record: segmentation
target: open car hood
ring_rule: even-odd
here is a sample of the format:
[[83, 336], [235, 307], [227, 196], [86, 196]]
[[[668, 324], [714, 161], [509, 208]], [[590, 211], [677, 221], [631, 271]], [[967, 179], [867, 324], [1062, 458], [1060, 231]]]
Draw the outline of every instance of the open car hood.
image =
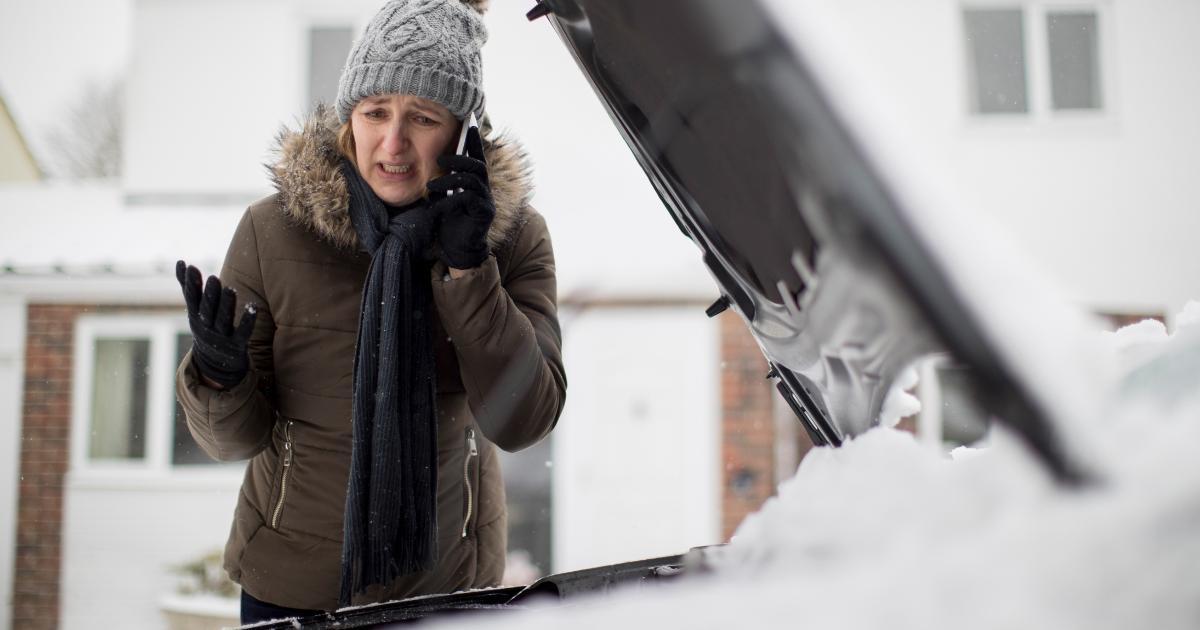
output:
[[768, 8], [758, 2], [711, 0], [541, 0], [528, 17], [548, 19], [574, 57], [683, 235], [693, 242], [722, 292], [709, 315], [731, 306], [743, 317], [771, 366], [770, 374], [816, 444], [834, 445], [875, 425], [889, 387], [902, 369], [929, 353], [947, 353], [970, 374], [972, 394], [989, 415], [1012, 426], [1061, 481], [1080, 478], [1058, 441], [1050, 416], [1030, 393], [1034, 385], [999, 357], [994, 332], [974, 316], [967, 297], [954, 291], [928, 242], [921, 241], [892, 185], [871, 160], [799, 48], [778, 31]]

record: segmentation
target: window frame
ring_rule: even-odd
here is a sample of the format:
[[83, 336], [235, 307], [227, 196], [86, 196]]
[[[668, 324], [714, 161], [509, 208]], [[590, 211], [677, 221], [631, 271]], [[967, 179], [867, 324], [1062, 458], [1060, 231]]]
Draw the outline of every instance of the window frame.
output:
[[[133, 313], [117, 314], [87, 314], [77, 317], [74, 328], [72, 366], [73, 374], [68, 465], [72, 478], [105, 481], [165, 479], [221, 480], [240, 474], [243, 464], [225, 464], [214, 461], [210, 464], [177, 466], [171, 462], [175, 419], [174, 379], [176, 367], [177, 335], [190, 332], [186, 317], [176, 314]], [[89, 453], [96, 342], [105, 339], [144, 339], [150, 342], [149, 354], [144, 449], [144, 455], [141, 459], [119, 460], [92, 458]]]
[[[963, 118], [973, 127], [1028, 125], [1055, 125], [1109, 123], [1115, 120], [1117, 113], [1114, 41], [1112, 0], [961, 0], [958, 7], [957, 26], [958, 61], [962, 88], [960, 103]], [[976, 9], [1006, 9], [1022, 10], [1026, 65], [1027, 113], [977, 113], [972, 107], [974, 87], [965, 19], [966, 12]], [[1090, 12], [1096, 15], [1096, 58], [1100, 105], [1098, 109], [1054, 109], [1052, 101], [1052, 79], [1050, 65], [1048, 18], [1050, 14], [1059, 12]]]

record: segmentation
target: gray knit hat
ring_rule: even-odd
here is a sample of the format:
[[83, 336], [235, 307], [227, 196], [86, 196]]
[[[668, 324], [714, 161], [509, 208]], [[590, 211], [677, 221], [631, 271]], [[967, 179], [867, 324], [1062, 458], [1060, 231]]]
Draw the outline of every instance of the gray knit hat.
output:
[[358, 101], [372, 95], [399, 93], [424, 97], [446, 106], [456, 118], [463, 120], [472, 111], [482, 120], [484, 100], [480, 49], [487, 40], [487, 31], [481, 18], [488, 0], [390, 0], [372, 19], [351, 50], [339, 81], [336, 109], [341, 122], [346, 122]]

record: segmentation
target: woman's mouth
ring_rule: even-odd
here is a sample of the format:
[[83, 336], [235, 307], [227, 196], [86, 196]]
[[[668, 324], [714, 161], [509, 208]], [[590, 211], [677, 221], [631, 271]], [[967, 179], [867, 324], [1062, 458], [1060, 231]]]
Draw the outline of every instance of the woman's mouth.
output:
[[412, 164], [394, 164], [380, 163], [380, 167], [386, 174], [393, 175], [402, 175], [410, 173], [412, 170]]

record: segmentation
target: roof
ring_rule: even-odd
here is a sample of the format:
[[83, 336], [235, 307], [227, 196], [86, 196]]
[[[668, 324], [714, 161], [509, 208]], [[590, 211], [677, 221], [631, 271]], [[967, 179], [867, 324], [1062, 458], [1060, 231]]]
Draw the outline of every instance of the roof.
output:
[[[120, 299], [172, 294], [175, 262], [180, 258], [196, 265], [205, 273], [216, 272], [245, 206], [242, 202], [219, 205], [183, 205], [129, 204], [118, 181], [69, 182], [47, 181], [35, 184], [0, 184], [0, 288], [27, 294], [54, 295], [61, 299], [95, 293], [105, 283], [121, 285]], [[560, 215], [548, 217], [555, 240], [561, 300], [575, 306], [595, 305], [638, 306], [707, 302], [719, 296], [715, 285], [703, 270], [698, 254], [659, 207], [613, 209], [601, 217]], [[621, 243], [621, 247], [605, 247], [601, 243]]]
[[182, 259], [193, 262], [206, 271], [217, 269], [244, 207], [229, 206], [207, 207], [127, 207], [117, 182], [66, 183], [62, 182], [42, 182], [34, 184], [6, 184], [0, 188], [0, 284], [34, 286], [41, 282], [102, 277], [135, 279], [173, 277], [175, 260]]
[[35, 181], [42, 178], [43, 174], [15, 120], [12, 116], [2, 95], [0, 95], [0, 182], [9, 181]]

